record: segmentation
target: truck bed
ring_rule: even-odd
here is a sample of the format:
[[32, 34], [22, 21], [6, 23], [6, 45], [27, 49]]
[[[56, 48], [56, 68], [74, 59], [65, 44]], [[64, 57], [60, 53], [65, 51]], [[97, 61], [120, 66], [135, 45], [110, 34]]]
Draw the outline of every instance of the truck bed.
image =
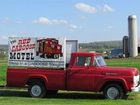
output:
[[30, 78], [40, 78], [45, 79], [47, 80], [43, 80], [47, 82], [46, 85], [47, 83], [47, 89], [52, 89], [57, 90], [59, 89], [64, 90], [65, 88], [65, 82], [66, 70], [59, 69], [55, 69], [39, 68], [13, 68], [9, 67], [7, 70], [7, 86], [10, 87], [22, 87], [26, 86], [27, 83]]

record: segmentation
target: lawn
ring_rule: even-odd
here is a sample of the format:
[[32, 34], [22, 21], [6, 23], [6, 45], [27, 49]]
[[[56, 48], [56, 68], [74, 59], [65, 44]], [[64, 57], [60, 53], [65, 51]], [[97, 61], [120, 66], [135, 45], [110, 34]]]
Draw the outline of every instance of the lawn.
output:
[[112, 66], [121, 66], [124, 67], [122, 66], [129, 67], [134, 67], [139, 69], [140, 71], [140, 58], [127, 58], [125, 59], [110, 59], [106, 60], [107, 65]]
[[0, 60], [0, 85], [5, 85], [6, 83], [6, 76], [7, 64], [7, 60], [3, 59], [5, 60]]
[[29, 97], [26, 91], [14, 89], [9, 89], [11, 90], [0, 90], [0, 105], [12, 105], [10, 104], [17, 105], [138, 105], [140, 102], [140, 94], [133, 93], [129, 94], [129, 95], [128, 99], [118, 100], [105, 100], [101, 94], [86, 93], [82, 92], [69, 92], [61, 91], [56, 95], [47, 96], [46, 98], [38, 99]]
[[[71, 105], [136, 105], [140, 104], [140, 93], [129, 93], [128, 98], [129, 99], [115, 100], [106, 100], [104, 99], [102, 94], [97, 93], [85, 92], [73, 92], [59, 91], [57, 95], [50, 95], [45, 98], [41, 99], [39, 99], [31, 98], [28, 94], [26, 89], [16, 89], [14, 88], [10, 89], [4, 88], [0, 88], [0, 105], [9, 105], [13, 104], [20, 105], [68, 105], [66, 104]], [[140, 59], [139, 58], [135, 59], [112, 59], [106, 60], [107, 64], [110, 66], [118, 66], [135, 67], [139, 69], [140, 69]], [[5, 60], [0, 60], [0, 84], [3, 85], [7, 83], [5, 81], [6, 75], [7, 61]]]

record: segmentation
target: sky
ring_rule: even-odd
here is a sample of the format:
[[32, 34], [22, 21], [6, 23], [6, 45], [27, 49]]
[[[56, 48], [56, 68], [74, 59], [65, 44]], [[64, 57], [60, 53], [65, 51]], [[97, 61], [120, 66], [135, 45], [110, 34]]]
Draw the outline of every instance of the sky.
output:
[[75, 40], [75, 39], [82, 43], [101, 41], [102, 41], [122, 40], [123, 35], [128, 35], [128, 16], [131, 15], [135, 15], [137, 16], [138, 26], [138, 35], [139, 37], [140, 29], [140, 5], [140, 0], [0, 0], [0, 44], [7, 44], [8, 42], [8, 37], [61, 37], [65, 37], [68, 39]]

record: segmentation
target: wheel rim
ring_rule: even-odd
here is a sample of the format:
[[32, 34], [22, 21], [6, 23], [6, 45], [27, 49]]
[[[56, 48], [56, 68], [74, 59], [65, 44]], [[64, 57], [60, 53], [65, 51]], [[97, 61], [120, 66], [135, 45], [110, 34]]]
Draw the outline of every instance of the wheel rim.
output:
[[107, 95], [109, 99], [115, 99], [119, 94], [119, 90], [118, 89], [114, 87], [110, 87], [107, 91]]
[[31, 91], [32, 95], [38, 97], [36, 96], [40, 96], [41, 92], [41, 87], [37, 85], [34, 85], [31, 89]]
[[60, 55], [56, 54], [55, 53], [54, 58], [59, 58], [59, 56]]

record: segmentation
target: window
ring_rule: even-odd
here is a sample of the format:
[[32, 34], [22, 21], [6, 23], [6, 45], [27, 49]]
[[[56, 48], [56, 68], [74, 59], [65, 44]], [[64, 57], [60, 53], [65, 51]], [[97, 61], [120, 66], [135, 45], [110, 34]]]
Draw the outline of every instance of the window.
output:
[[89, 66], [90, 64], [91, 57], [80, 56], [78, 57], [77, 57], [75, 65], [78, 66]]
[[93, 64], [95, 66], [106, 66], [106, 64], [102, 56], [95, 56]]

